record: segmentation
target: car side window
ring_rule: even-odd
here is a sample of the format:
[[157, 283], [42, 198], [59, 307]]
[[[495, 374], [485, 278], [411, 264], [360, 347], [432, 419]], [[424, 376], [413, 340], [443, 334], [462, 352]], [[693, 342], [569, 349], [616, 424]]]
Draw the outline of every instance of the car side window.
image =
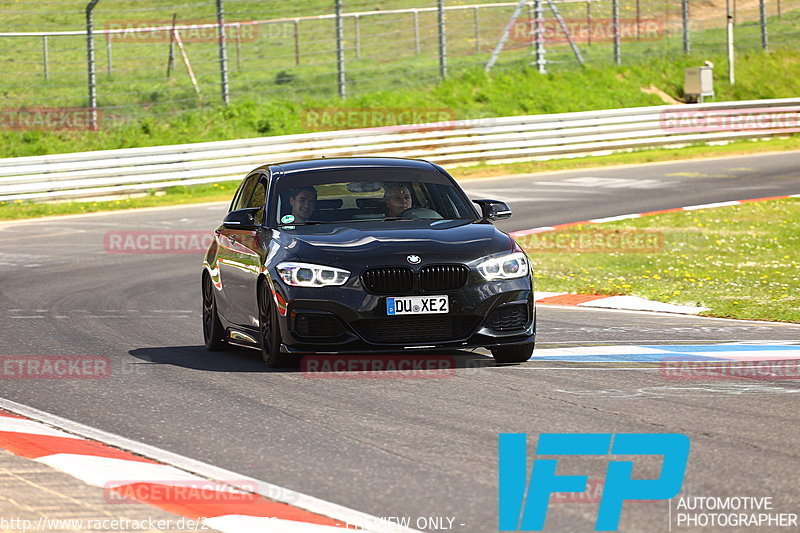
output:
[[258, 207], [262, 209], [256, 213], [255, 217], [256, 223], [263, 225], [265, 213], [266, 189], [265, 183], [262, 179], [258, 179], [255, 183], [252, 193], [242, 208]]
[[245, 180], [237, 193], [231, 206], [231, 211], [233, 211], [247, 207], [247, 205], [259, 180], [259, 175], [255, 174], [250, 176]]
[[234, 211], [235, 207], [238, 203], [242, 195], [242, 192], [245, 186], [246, 181], [244, 179], [235, 192], [232, 199], [228, 212]]

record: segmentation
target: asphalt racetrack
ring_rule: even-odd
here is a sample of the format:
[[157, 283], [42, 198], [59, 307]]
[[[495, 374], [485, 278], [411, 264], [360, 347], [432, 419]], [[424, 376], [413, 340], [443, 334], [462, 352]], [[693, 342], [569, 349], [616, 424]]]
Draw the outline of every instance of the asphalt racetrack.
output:
[[[660, 364], [666, 357], [708, 366], [776, 359], [782, 365], [795, 365], [800, 358], [800, 326], [673, 315], [540, 306], [538, 310], [538, 340], [532, 361], [498, 368], [487, 353], [456, 353], [457, 371], [434, 379], [313, 379], [298, 372], [265, 370], [255, 350], [207, 353], [202, 346], [200, 282], [201, 254], [120, 254], [107, 252], [103, 238], [108, 231], [173, 230], [213, 231], [228, 206], [215, 204], [0, 224], [0, 355], [96, 355], [110, 357], [113, 371], [105, 380], [0, 380], [2, 398], [379, 517], [409, 517], [413, 528], [419, 517], [451, 517], [453, 531], [486, 532], [498, 530], [498, 433], [528, 433], [529, 459], [538, 433], [684, 433], [692, 442], [682, 494], [712, 497], [772, 497], [772, 512], [797, 513], [800, 508], [800, 382], [796, 379], [683, 379]], [[566, 172], [461, 182], [472, 198], [488, 197], [508, 201], [515, 215], [498, 226], [508, 231], [602, 217], [715, 202], [800, 193], [799, 152]], [[787, 531], [783, 528], [721, 527], [679, 524], [674, 501], [626, 502], [619, 531]], [[599, 504], [592, 500], [551, 502], [545, 531], [593, 531]], [[602, 483], [608, 457], [562, 458], [558, 474], [589, 475], [590, 482]], [[659, 476], [659, 457], [637, 458], [633, 474], [647, 479]]]

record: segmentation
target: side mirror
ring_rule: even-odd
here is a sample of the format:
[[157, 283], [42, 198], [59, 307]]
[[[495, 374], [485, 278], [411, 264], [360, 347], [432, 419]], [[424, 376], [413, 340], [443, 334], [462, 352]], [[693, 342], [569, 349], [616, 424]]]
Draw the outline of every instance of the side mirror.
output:
[[223, 220], [223, 226], [227, 229], [252, 230], [256, 230], [259, 226], [255, 220], [256, 213], [264, 208], [256, 207], [246, 208], [229, 212]]
[[499, 220], [511, 218], [512, 212], [508, 205], [504, 202], [490, 199], [478, 199], [472, 201], [480, 206], [483, 220]]

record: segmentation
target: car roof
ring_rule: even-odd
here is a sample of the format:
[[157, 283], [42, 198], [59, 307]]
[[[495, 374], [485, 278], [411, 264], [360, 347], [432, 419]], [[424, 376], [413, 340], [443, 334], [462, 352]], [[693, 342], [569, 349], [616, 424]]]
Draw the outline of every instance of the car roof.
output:
[[272, 174], [285, 174], [302, 171], [315, 170], [370, 168], [402, 168], [440, 172], [437, 166], [429, 162], [421, 160], [381, 157], [355, 157], [351, 158], [329, 158], [292, 161], [269, 165], [264, 165], [258, 169], [267, 170]]

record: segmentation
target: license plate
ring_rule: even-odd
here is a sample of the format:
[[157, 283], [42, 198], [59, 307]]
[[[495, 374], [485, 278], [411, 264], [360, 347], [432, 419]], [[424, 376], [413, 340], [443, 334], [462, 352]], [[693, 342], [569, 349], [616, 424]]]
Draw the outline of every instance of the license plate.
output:
[[430, 314], [449, 313], [449, 303], [448, 296], [423, 296], [401, 297], [390, 297], [386, 299], [387, 315]]

